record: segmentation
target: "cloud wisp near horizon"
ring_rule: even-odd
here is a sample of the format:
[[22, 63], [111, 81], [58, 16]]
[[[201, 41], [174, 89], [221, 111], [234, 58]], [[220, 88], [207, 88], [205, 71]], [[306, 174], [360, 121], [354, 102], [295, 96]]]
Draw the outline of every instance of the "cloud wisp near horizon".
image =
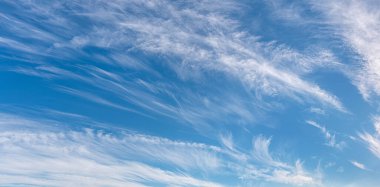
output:
[[380, 4], [373, 0], [325, 1], [311, 1], [270, 0], [262, 1], [230, 0], [225, 1], [205, 0], [190, 1], [144, 0], [13, 1], [5, 0], [0, 3], [0, 84], [2, 88], [0, 94], [0, 186], [36, 185], [41, 186], [301, 186], [377, 186], [380, 174], [375, 168], [380, 167], [380, 122], [379, 118], [380, 78], [380, 15], [377, 10]]
[[[2, 166], [0, 181], [5, 185], [27, 184], [52, 186], [57, 185], [88, 185], [143, 186], [160, 184], [186, 186], [228, 186], [228, 185], [196, 178], [189, 174], [200, 176], [206, 175], [211, 178], [215, 175], [222, 175], [228, 177], [242, 177], [247, 179], [251, 178], [297, 185], [318, 183], [319, 179], [305, 171], [299, 159], [294, 164], [283, 162], [274, 158], [269, 151], [271, 139], [260, 135], [253, 139], [253, 154], [240, 151], [233, 146], [233, 140], [229, 138], [229, 144], [222, 147], [193, 142], [176, 141], [160, 137], [141, 134], [129, 131], [121, 131], [112, 134], [103, 130], [96, 130], [88, 128], [77, 130], [62, 130], [51, 124], [61, 124], [55, 121], [47, 121], [43, 119], [31, 119], [2, 113], [0, 121], [2, 125], [0, 136], [2, 158], [0, 162]], [[155, 165], [161, 165], [167, 167], [173, 167], [174, 170], [165, 170], [155, 167]], [[13, 128], [14, 124], [20, 128]]]

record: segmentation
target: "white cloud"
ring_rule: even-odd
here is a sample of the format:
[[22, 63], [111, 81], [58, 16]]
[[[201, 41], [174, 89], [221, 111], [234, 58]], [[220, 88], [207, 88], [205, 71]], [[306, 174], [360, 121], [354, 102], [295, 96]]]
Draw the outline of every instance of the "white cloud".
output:
[[[77, 55], [88, 56], [79, 49], [85, 46], [94, 46], [113, 51], [108, 57], [94, 59], [106, 59], [107, 63], [119, 66], [126, 64], [137, 67], [136, 63], [129, 63], [130, 59], [126, 53], [130, 50], [140, 50], [146, 54], [163, 56], [176, 61], [168, 60], [167, 65], [173, 68], [180, 77], [193, 79], [203, 72], [221, 72], [227, 76], [239, 80], [256, 96], [289, 97], [301, 102], [318, 102], [345, 112], [344, 107], [337, 97], [313, 83], [308, 81], [303, 77], [304, 71], [299, 69], [309, 69], [316, 62], [332, 61], [327, 51], [323, 50], [320, 54], [304, 54], [275, 42], [259, 42], [258, 37], [241, 30], [239, 21], [231, 18], [230, 14], [245, 7], [237, 3], [229, 1], [220, 2], [204, 1], [195, 5], [191, 2], [174, 3], [170, 1], [157, 1], [153, 3], [149, 1], [136, 1], [132, 0], [124, 2], [118, 1], [106, 4], [101, 1], [96, 1], [89, 4], [83, 2], [74, 4], [78, 7], [71, 9], [70, 15], [84, 17], [90, 21], [94, 27], [83, 27], [81, 32], [71, 31], [76, 22], [63, 15], [49, 9], [64, 10], [64, 5], [59, 3], [43, 4], [25, 2], [18, 4], [7, 2], [24, 10], [28, 6], [28, 15], [49, 17], [45, 24], [53, 30], [64, 30], [70, 40], [58, 39], [59, 33], [42, 31], [34, 28], [40, 38], [45, 43], [51, 42], [49, 51], [60, 58], [72, 58]], [[10, 25], [31, 26], [26, 23], [21, 23], [11, 16], [6, 22]], [[152, 106], [139, 103], [142, 106]]]
[[101, 97], [94, 94], [83, 91], [76, 90], [71, 88], [61, 86], [57, 88], [57, 89], [63, 92], [77, 96], [81, 97], [87, 100], [100, 104], [111, 107], [139, 114], [140, 115], [147, 116], [147, 115], [132, 109], [121, 105], [117, 104], [105, 99], [104, 97]]
[[[260, 136], [255, 139], [253, 153], [247, 154], [234, 145], [231, 135], [224, 138], [224, 143], [231, 148], [226, 149], [221, 147], [193, 142], [176, 141], [160, 137], [152, 136], [126, 131], [120, 131], [116, 134], [106, 133], [100, 130], [87, 129], [83, 130], [71, 130], [57, 127], [53, 121], [45, 120], [34, 120], [7, 114], [0, 114], [1, 129], [0, 136], [0, 153], [3, 157], [0, 161], [0, 184], [7, 185], [18, 183], [22, 184], [37, 185], [62, 186], [74, 185], [97, 186], [107, 185], [114, 186], [141, 186], [159, 184], [178, 186], [223, 186], [210, 180], [215, 176], [227, 176], [242, 180], [264, 180], [270, 182], [298, 185], [307, 184], [316, 184], [320, 179], [305, 171], [300, 161], [296, 161], [294, 165], [283, 162], [273, 157], [269, 151], [270, 139]], [[201, 178], [193, 176], [194, 172], [199, 176], [208, 176], [211, 178]]]
[[295, 167], [295, 171], [281, 170], [274, 170], [273, 172], [274, 176], [267, 179], [270, 180], [277, 182], [288, 184], [301, 186], [302, 185], [307, 185], [318, 184], [318, 181], [314, 181], [316, 180], [308, 174], [307, 174], [303, 172], [301, 163], [297, 161]]
[[[159, 184], [187, 186], [222, 186], [222, 185], [204, 180], [195, 178], [181, 172], [168, 171], [142, 163], [146, 161], [156, 161], [183, 168], [205, 167], [209, 170], [218, 167], [218, 158], [214, 155], [219, 152], [218, 148], [201, 144], [171, 141], [167, 139], [136, 134], [126, 134], [120, 137], [98, 131], [63, 131], [57, 132], [41, 129], [37, 129], [29, 130], [15, 127], [10, 124], [15, 123], [8, 114], [8, 118], [1, 118], [2, 128], [10, 125], [12, 129], [0, 132], [0, 150], [2, 157], [0, 161], [0, 183], [4, 185], [19, 184], [38, 185], [61, 186], [83, 185], [88, 186], [101, 186], [105, 185], [116, 186], [143, 186], [151, 184]], [[20, 118], [17, 123], [34, 124], [41, 123]]]
[[[122, 24], [125, 29], [132, 30], [140, 36], [136, 45], [144, 50], [169, 55], [175, 55], [185, 59], [185, 64], [181, 64], [180, 68], [185, 67], [215, 71], [220, 71], [238, 78], [251, 89], [260, 94], [267, 95], [277, 95], [288, 96], [297, 100], [303, 97], [311, 98], [334, 107], [340, 110], [344, 110], [343, 106], [337, 98], [324, 90], [313, 84], [304, 80], [296, 72], [292, 71], [284, 66], [276, 66], [276, 62], [280, 62], [283, 60], [293, 60], [297, 62], [304, 60], [303, 56], [294, 51], [281, 46], [278, 46], [274, 43], [262, 43], [246, 33], [233, 29], [239, 25], [236, 22], [225, 17], [208, 17], [203, 15], [196, 9], [184, 13], [179, 10], [173, 9], [171, 13], [178, 19], [190, 18], [196, 23], [213, 25], [211, 34], [202, 35], [196, 32], [198, 28], [184, 27], [183, 22], [175, 22], [178, 20], [170, 20], [166, 22], [159, 22], [160, 19], [150, 18], [139, 20], [129, 20]], [[223, 33], [223, 35], [213, 34], [214, 33]]]
[[364, 132], [366, 133], [360, 133], [359, 136], [367, 145], [369, 150], [377, 157], [380, 158], [380, 138], [378, 138], [378, 135], [372, 135], [368, 133]]
[[350, 161], [352, 165], [353, 165], [358, 168], [364, 170], [368, 170], [366, 166], [363, 164], [356, 161]]
[[274, 160], [269, 152], [269, 146], [271, 142], [271, 140], [270, 138], [266, 138], [262, 136], [260, 136], [253, 140], [253, 157], [257, 160], [271, 166], [278, 167], [289, 167], [285, 164]]
[[334, 33], [332, 34], [342, 37], [345, 42], [361, 57], [361, 65], [354, 65], [353, 67], [359, 66], [359, 68], [355, 68], [350, 74], [350, 76], [365, 100], [372, 102], [371, 97], [380, 95], [380, 53], [378, 52], [380, 49], [380, 15], [378, 11], [379, 7], [378, 3], [370, 1], [315, 1], [314, 4], [317, 9], [323, 12], [328, 22], [327, 22], [332, 28]]
[[374, 135], [367, 132], [359, 133], [359, 138], [364, 141], [367, 145], [369, 150], [377, 157], [380, 159], [380, 132], [378, 131], [380, 120], [379, 116], [377, 116], [373, 119], [375, 131]]
[[17, 50], [30, 53], [38, 53], [33, 47], [29, 46], [17, 41], [12, 39], [1, 37], [0, 38], [0, 46], [3, 46], [10, 47]]
[[[144, 184], [154, 183], [158, 183], [170, 185], [193, 186], [223, 186], [215, 183], [197, 179], [189, 176], [160, 169], [138, 162], [133, 162], [125, 161], [121, 162], [109, 160], [105, 163], [101, 163], [100, 160], [93, 160], [93, 158], [89, 158], [78, 156], [57, 156], [54, 158], [50, 158], [51, 154], [45, 157], [22, 153], [25, 156], [20, 156], [14, 157], [6, 155], [0, 162], [3, 169], [1, 169], [0, 183], [5, 185], [18, 184], [38, 185], [59, 186], [76, 186], [80, 185], [91, 186], [150, 186]], [[105, 155], [93, 155], [100, 157]], [[21, 149], [17, 147], [12, 147], [15, 149]]]
[[335, 138], [335, 134], [330, 133], [326, 128], [326, 127], [323, 126], [314, 121], [308, 120], [307, 119], [306, 123], [317, 128], [324, 134], [325, 138], [327, 141], [327, 145], [331, 147], [336, 147], [334, 148], [342, 149], [344, 145], [344, 142], [341, 142], [337, 143]]
[[268, 181], [287, 184], [296, 185], [317, 185], [321, 183], [321, 177], [319, 173], [314, 173], [313, 175], [305, 171], [304, 171], [301, 161], [297, 160], [294, 165], [281, 161], [272, 157], [272, 156], [269, 152], [269, 148], [271, 140], [270, 138], [266, 138], [262, 136], [258, 136], [258, 137], [254, 139], [253, 146], [253, 159], [257, 161], [261, 164], [264, 164], [260, 167], [254, 167], [257, 168], [251, 171], [247, 170], [244, 177], [251, 178], [260, 178]]
[[373, 117], [374, 127], [378, 135], [380, 135], [380, 116], [375, 116], [374, 119]]
[[221, 135], [220, 138], [222, 144], [226, 147], [231, 150], [232, 150], [236, 149], [234, 148], [234, 144], [233, 139], [231, 134], [227, 134], [225, 135]]
[[326, 115], [326, 114], [325, 110], [324, 110], [320, 108], [314, 107], [312, 107], [308, 110], [312, 113], [313, 113], [321, 115]]

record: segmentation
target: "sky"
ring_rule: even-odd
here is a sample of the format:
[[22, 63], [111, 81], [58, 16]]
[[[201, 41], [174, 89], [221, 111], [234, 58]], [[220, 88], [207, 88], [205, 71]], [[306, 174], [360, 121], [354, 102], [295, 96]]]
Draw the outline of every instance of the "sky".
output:
[[380, 77], [380, 2], [375, 0], [309, 0], [305, 1], [275, 0], [200, 0], [188, 1], [166, 0], [1, 0], [0, 5], [0, 186], [137, 186], [200, 186], [209, 187], [252, 186], [262, 187], [318, 186], [377, 187], [380, 183]]

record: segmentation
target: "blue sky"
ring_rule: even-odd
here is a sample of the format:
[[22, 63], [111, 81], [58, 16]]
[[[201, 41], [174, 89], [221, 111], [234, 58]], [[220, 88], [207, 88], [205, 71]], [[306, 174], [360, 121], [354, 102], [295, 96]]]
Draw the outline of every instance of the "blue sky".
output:
[[0, 7], [0, 186], [258, 186], [262, 187], [283, 186], [377, 186], [380, 182], [380, 101], [380, 2], [373, 0], [356, 1], [320, 0], [298, 1], [275, 0], [259, 1], [229, 1], [200, 0], [194, 1], [132, 0], [22, 1], [2, 0]]

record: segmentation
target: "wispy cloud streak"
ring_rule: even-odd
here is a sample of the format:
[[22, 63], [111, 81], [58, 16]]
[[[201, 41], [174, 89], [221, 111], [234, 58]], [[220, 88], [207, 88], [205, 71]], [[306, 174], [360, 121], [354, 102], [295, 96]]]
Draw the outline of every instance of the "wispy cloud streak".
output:
[[308, 172], [304, 171], [301, 160], [297, 160], [294, 165], [275, 159], [269, 152], [269, 148], [271, 140], [272, 139], [261, 136], [254, 139], [253, 146], [253, 158], [261, 163], [263, 163], [265, 167], [257, 173], [252, 175], [248, 175], [248, 177], [260, 177], [268, 181], [272, 181], [286, 184], [297, 185], [316, 185], [320, 184], [321, 177], [318, 173], [314, 173], [314, 178]]
[[358, 168], [362, 170], [368, 170], [366, 166], [363, 164], [356, 161], [350, 161], [352, 165], [353, 165]]
[[380, 116], [379, 118], [378, 116], [373, 118], [374, 123], [375, 133], [371, 134], [367, 132], [359, 133], [359, 135], [360, 139], [364, 141], [367, 145], [369, 150], [377, 157], [380, 159]]
[[[196, 80], [198, 75], [205, 76], [203, 72], [219, 72], [223, 74], [229, 79], [235, 79], [241, 82], [255, 96], [288, 97], [301, 102], [318, 102], [345, 112], [344, 106], [337, 97], [313, 83], [307, 81], [299, 70], [319, 60], [319, 57], [304, 55], [297, 51], [275, 42], [260, 42], [257, 36], [240, 29], [241, 23], [237, 20], [231, 18], [230, 13], [244, 8], [239, 3], [228, 1], [222, 3], [213, 1], [203, 1], [196, 5], [190, 2], [177, 3], [169, 1], [130, 1], [125, 2], [117, 1], [105, 4], [99, 0], [92, 3], [69, 3], [73, 8], [65, 10], [65, 3], [54, 2], [43, 4], [25, 2], [17, 4], [8, 1], [4, 2], [22, 10], [29, 7], [27, 12], [20, 11], [21, 16], [29, 15], [38, 17], [49, 17], [44, 22], [44, 27], [36, 28], [9, 15], [4, 15], [4, 21], [13, 28], [11, 36], [1, 39], [11, 48], [22, 50], [32, 49], [30, 45], [22, 46], [18, 45], [13, 35], [18, 33], [22, 36], [21, 29], [14, 28], [29, 28], [37, 33], [30, 40], [37, 40], [43, 43], [38, 51], [45, 51], [52, 58], [57, 55], [61, 61], [70, 60], [76, 57], [87, 58], [98, 63], [106, 63], [115, 67], [133, 68], [143, 71], [149, 71], [160, 76], [160, 73], [156, 72], [146, 64], [134, 60], [132, 53], [143, 52], [147, 57], [158, 56], [183, 79], [191, 79]], [[85, 74], [92, 74], [96, 79], [86, 80], [79, 76], [56, 72], [62, 78], [74, 78], [106, 91], [111, 91], [122, 93], [133, 89], [122, 81], [129, 77], [122, 77], [118, 80], [104, 80], [99, 71], [81, 69], [82, 65], [67, 66], [63, 63], [61, 68], [70, 69], [80, 69], [76, 71]], [[169, 116], [175, 115], [185, 119], [198, 118], [192, 114], [192, 110], [178, 113], [179, 107], [168, 105], [157, 100], [151, 103], [145, 103], [151, 99], [140, 99], [125, 95], [125, 99], [141, 107]], [[45, 75], [52, 73], [42, 69], [28, 70], [22, 69], [21, 73], [30, 72], [30, 75]], [[105, 50], [108, 54], [88, 54], [85, 49], [90, 47], [95, 47]], [[66, 15], [88, 20], [90, 25], [84, 25]], [[283, 62], [295, 61], [291, 64], [299, 64], [300, 68], [291, 68]], [[81, 25], [78, 31], [73, 31], [69, 28]], [[245, 120], [250, 121], [249, 115], [242, 116]], [[66, 36], [59, 35], [62, 30], [66, 31]], [[180, 103], [184, 108], [189, 107], [186, 103]], [[113, 87], [113, 89], [105, 88], [104, 84]], [[45, 71], [44, 74], [38, 74], [37, 71]], [[138, 93], [142, 96], [147, 95], [143, 92]], [[68, 11], [63, 14], [62, 10]], [[43, 62], [49, 64], [48, 60]]]
[[319, 129], [324, 135], [326, 140], [327, 140], [327, 144], [328, 146], [337, 148], [342, 149], [344, 145], [344, 142], [336, 142], [335, 138], [335, 134], [333, 134], [326, 129], [327, 128], [323, 126], [314, 121], [310, 120], [307, 120], [306, 123]]
[[[269, 151], [270, 139], [260, 136], [253, 141], [254, 149], [252, 153], [246, 153], [234, 145], [232, 138], [224, 141], [225, 145], [230, 145], [228, 149], [216, 146], [193, 142], [177, 141], [155, 136], [151, 136], [127, 131], [123, 131], [116, 134], [107, 133], [102, 130], [87, 129], [81, 130], [70, 130], [48, 125], [54, 121], [40, 121], [7, 114], [1, 114], [0, 152], [2, 156], [0, 163], [1, 169], [0, 183], [6, 185], [17, 184], [64, 186], [72, 184], [77, 184], [101, 186], [106, 184], [113, 186], [123, 186], [127, 185], [138, 186], [157, 184], [188, 186], [223, 186], [216, 182], [211, 182], [214, 176], [226, 176], [244, 180], [265, 180], [269, 182], [300, 185], [305, 184], [315, 184], [319, 181], [304, 170], [299, 160], [293, 165], [274, 159]], [[208, 175], [211, 179], [195, 177]], [[175, 170], [162, 169], [171, 168]]]
[[[158, 162], [171, 163], [182, 168], [193, 167], [190, 163], [202, 162], [198, 166], [207, 167], [216, 165], [212, 158], [213, 153], [218, 152], [218, 149], [202, 144], [171, 141], [167, 139], [136, 134], [127, 134], [119, 137], [99, 131], [88, 130], [84, 131], [53, 131], [38, 129], [36, 124], [33, 130], [18, 128], [9, 129], [0, 133], [0, 151], [2, 155], [0, 174], [1, 172], [0, 183], [4, 185], [20, 184], [57, 186], [78, 185], [100, 186], [104, 185], [119, 186], [145, 186], [151, 184], [159, 184], [189, 186], [223, 186], [219, 184], [195, 178], [183, 173], [164, 170], [141, 162], [144, 161], [157, 159]], [[8, 121], [16, 117], [3, 114], [1, 120], [3, 129], [10, 124], [15, 123], [15, 120]], [[27, 119], [18, 118], [19, 123], [32, 125], [38, 123]], [[140, 161], [134, 161], [138, 157]]]
[[380, 57], [378, 52], [380, 49], [380, 14], [378, 13], [379, 5], [373, 1], [316, 1], [313, 3], [315, 8], [321, 11], [326, 19], [324, 23], [330, 26], [334, 36], [338, 36], [351, 48], [359, 55], [360, 65], [355, 65], [354, 71], [350, 72], [349, 75], [350, 76], [364, 98], [368, 101], [374, 96], [380, 96]]

